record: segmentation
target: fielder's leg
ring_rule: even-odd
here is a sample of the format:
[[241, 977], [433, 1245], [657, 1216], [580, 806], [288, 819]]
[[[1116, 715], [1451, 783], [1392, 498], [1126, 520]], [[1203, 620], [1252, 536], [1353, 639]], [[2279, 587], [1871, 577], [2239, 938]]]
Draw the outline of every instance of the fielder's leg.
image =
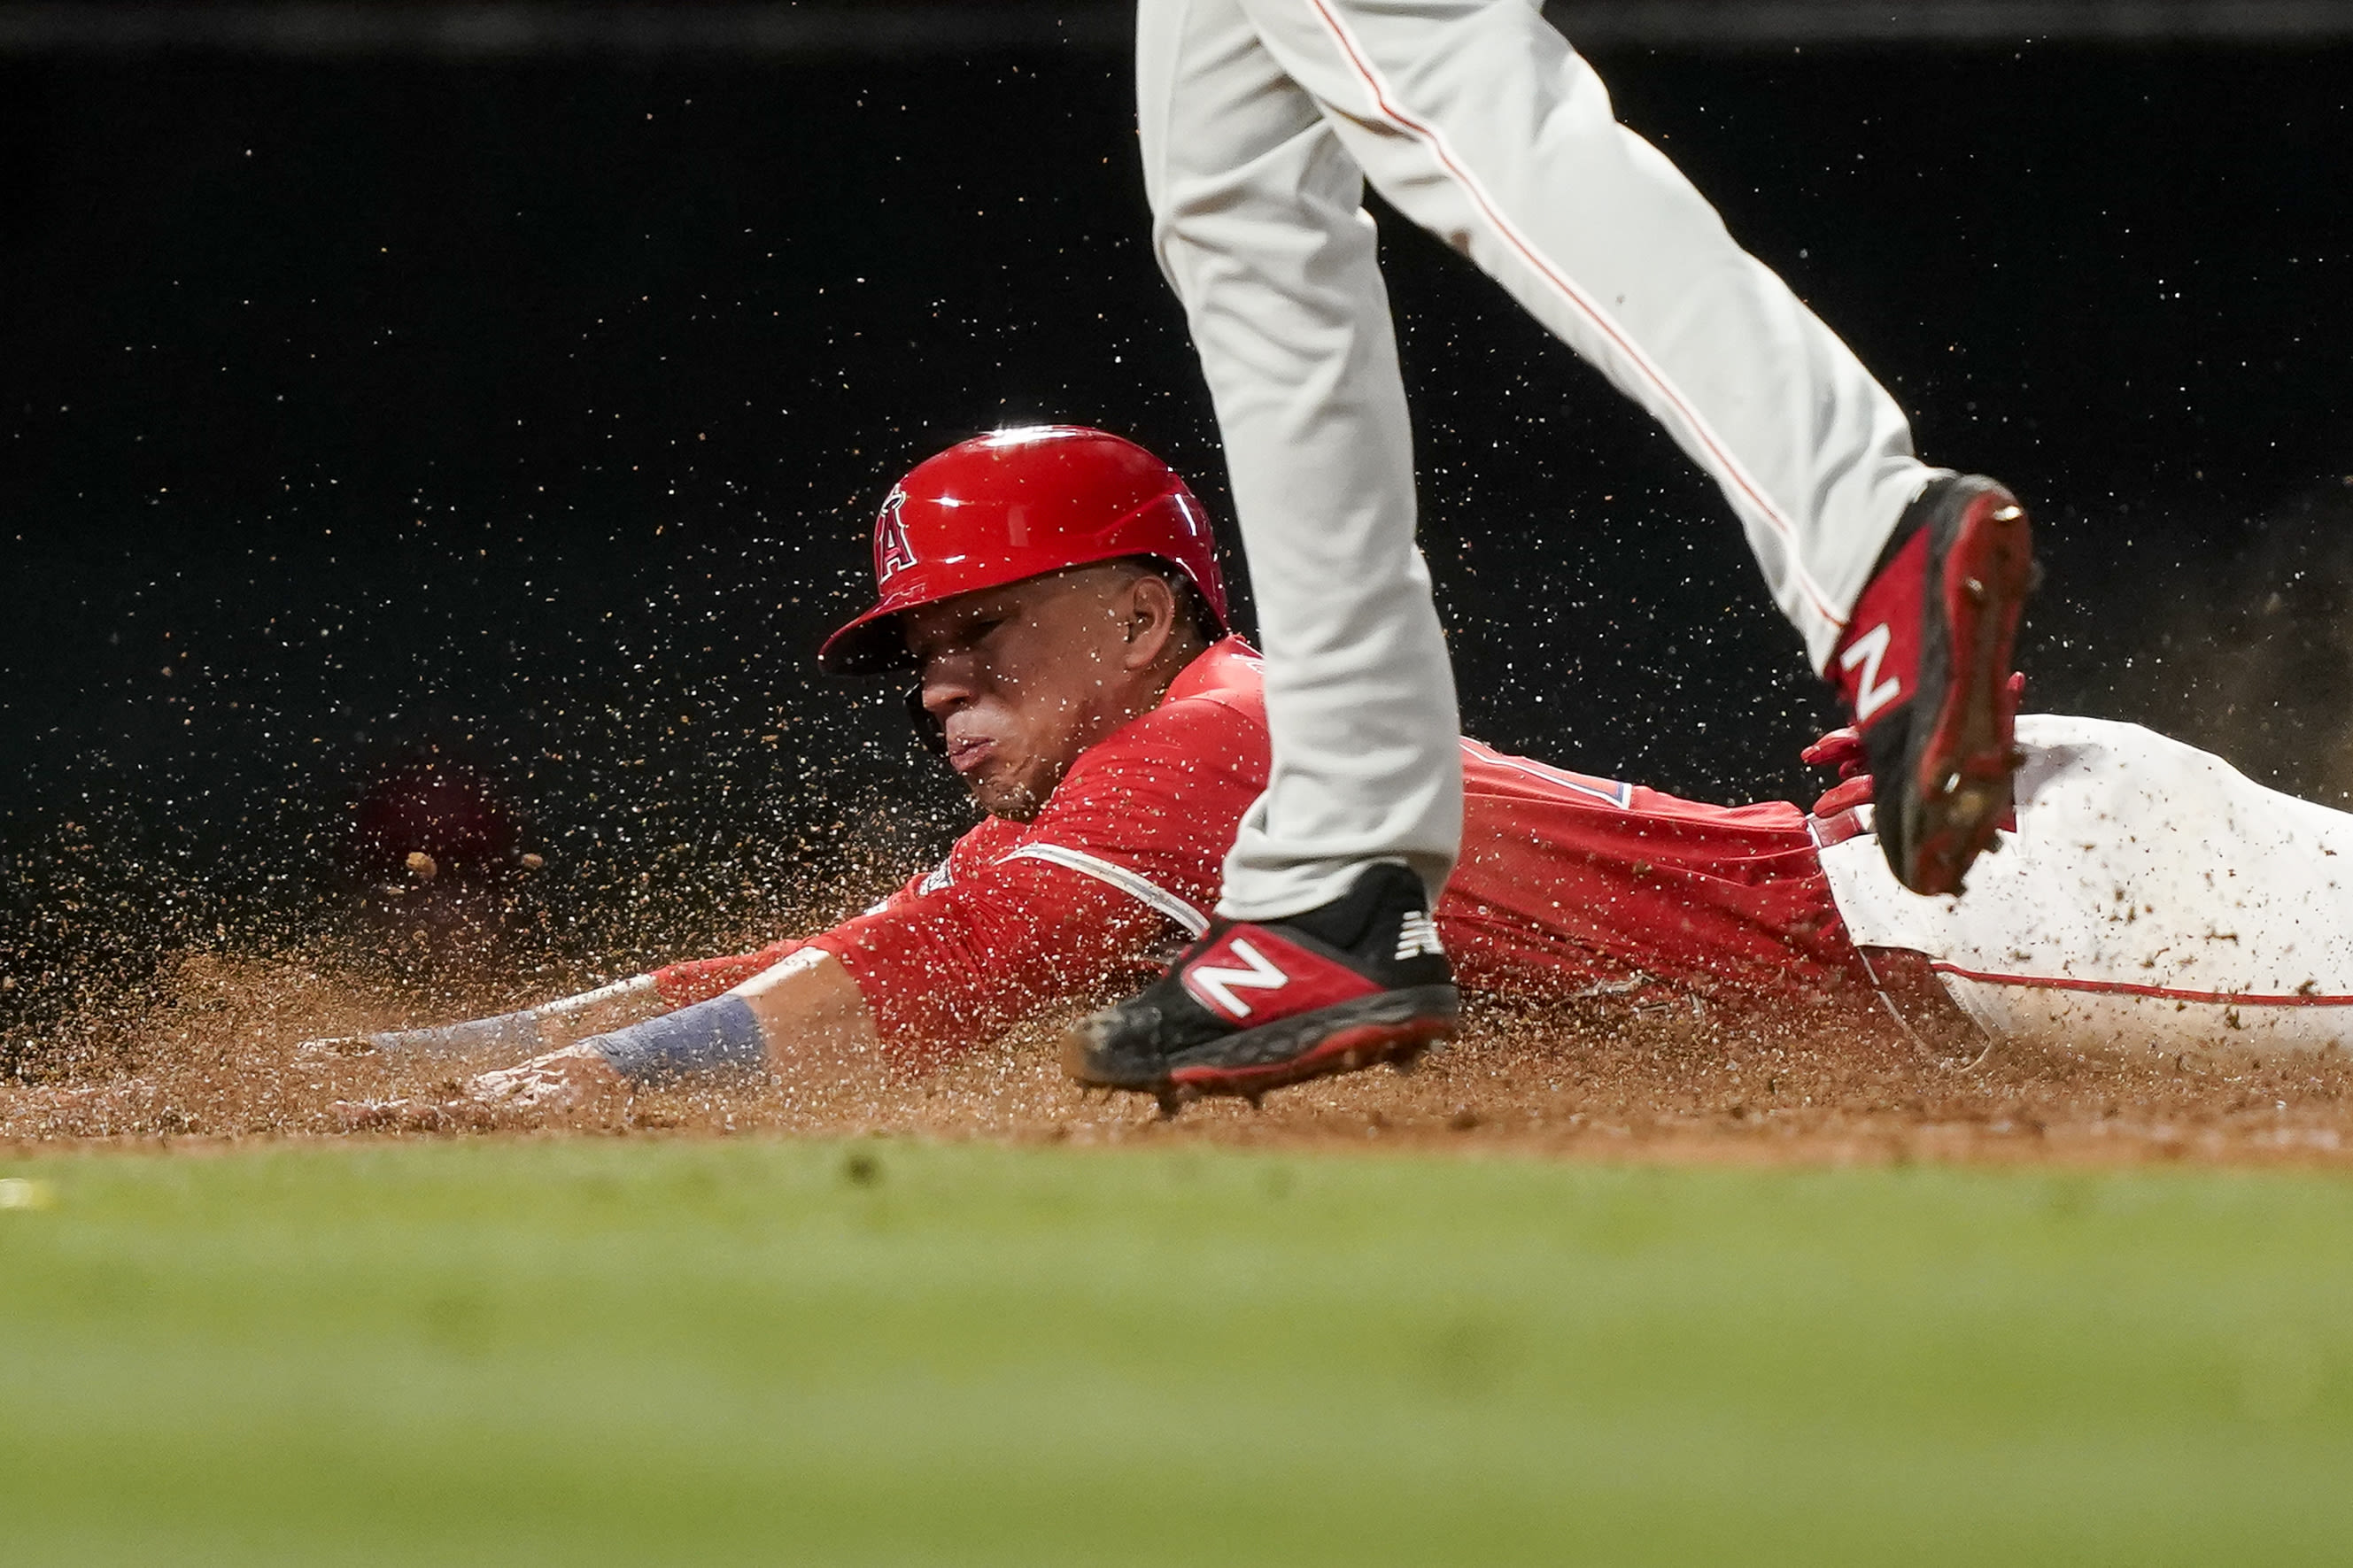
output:
[[[1998, 486], [1964, 491], [1915, 459], [1905, 416], [1846, 347], [1775, 275], [1736, 245], [1714, 210], [1661, 153], [1616, 121], [1600, 79], [1525, 0], [1237, 0], [1283, 72], [1314, 97], [1347, 151], [1398, 208], [1472, 258], [1544, 323], [1649, 411], [1718, 482], [1741, 521], [1777, 602], [1804, 637], [1814, 666], [1838, 684], [1873, 747], [1892, 828], [1886, 847], [1898, 877], [1919, 891], [1953, 891], [2007, 805], [2008, 714], [1998, 702], [2030, 571], [2024, 514]], [[1929, 541], [1925, 552], [1886, 551], [1900, 531]]]
[[1411, 1055], [1453, 1030], [1457, 994], [1430, 914], [1460, 847], [1461, 778], [1452, 674], [1417, 546], [1409, 428], [1361, 174], [1311, 99], [1270, 58], [1235, 0], [1145, 0], [1138, 20], [1139, 120], [1158, 258], [1187, 309], [1222, 433], [1265, 644], [1272, 773], [1229, 852], [1219, 919], [1156, 985], [1080, 1024], [1065, 1042], [1065, 1067], [1082, 1082], [1158, 1093], [1166, 1110], [1191, 1093], [1257, 1094], [1281, 1083]]
[[1536, 318], [1650, 412], [1716, 481], [1742, 521], [1773, 592], [1820, 669], [1900, 513], [1927, 480], [1901, 411], [1841, 341], [1775, 275], [1737, 246], [1711, 205], [1660, 153], [1616, 121], [1603, 82], [1527, 0], [1420, 0], [1409, 5], [1353, 0], [1240, 0], [1270, 53], [1316, 100], [1354, 158], [1398, 209], [1472, 258]]
[[1243, 921], [1292, 916], [1342, 896], [1368, 861], [1394, 858], [1413, 868], [1433, 900], [1451, 871], [1461, 833], [1461, 793], [1455, 689], [1424, 563], [1417, 548], [1410, 430], [1360, 171], [1314, 101], [1264, 49], [1237, 0], [1145, 0], [1140, 10], [1137, 61], [1142, 147], [1157, 257], [1184, 305], [1218, 414], [1264, 642], [1272, 766], [1269, 789], [1245, 820], [1228, 864], [1220, 913]]

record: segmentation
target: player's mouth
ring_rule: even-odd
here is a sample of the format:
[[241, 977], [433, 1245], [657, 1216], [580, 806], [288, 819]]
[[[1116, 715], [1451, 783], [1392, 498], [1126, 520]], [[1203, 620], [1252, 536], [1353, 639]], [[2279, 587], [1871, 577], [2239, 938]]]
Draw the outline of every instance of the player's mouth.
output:
[[947, 742], [947, 759], [953, 768], [961, 775], [969, 776], [987, 765], [997, 755], [997, 745], [992, 740], [977, 737], [951, 737]]

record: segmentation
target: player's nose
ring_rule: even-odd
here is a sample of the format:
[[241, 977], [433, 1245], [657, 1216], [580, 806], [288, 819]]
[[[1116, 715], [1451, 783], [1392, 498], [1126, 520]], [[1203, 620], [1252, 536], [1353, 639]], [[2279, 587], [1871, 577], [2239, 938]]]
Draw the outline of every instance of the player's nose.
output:
[[918, 700], [926, 712], [943, 721], [951, 713], [973, 701], [977, 693], [977, 685], [970, 660], [951, 656], [941, 656], [926, 660], [922, 669], [918, 688]]

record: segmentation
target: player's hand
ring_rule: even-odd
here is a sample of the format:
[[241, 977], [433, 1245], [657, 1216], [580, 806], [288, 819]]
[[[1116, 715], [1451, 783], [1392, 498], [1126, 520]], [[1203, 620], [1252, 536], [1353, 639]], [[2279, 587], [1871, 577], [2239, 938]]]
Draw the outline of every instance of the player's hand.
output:
[[541, 1055], [515, 1067], [479, 1074], [465, 1086], [465, 1097], [473, 1103], [497, 1111], [546, 1113], [596, 1109], [628, 1099], [628, 1084], [598, 1050], [585, 1042]]
[[1841, 814], [1873, 801], [1873, 789], [1864, 746], [1857, 729], [1847, 725], [1823, 735], [1801, 753], [1803, 762], [1813, 766], [1837, 767], [1841, 781], [1824, 793], [1812, 806], [1811, 815], [1818, 819], [1826, 821]]
[[1868, 763], [1865, 749], [1858, 730], [1852, 725], [1830, 731], [1803, 751], [1801, 760], [1810, 766], [1836, 766], [1843, 781], [1867, 773]]
[[548, 1052], [514, 1067], [480, 1074], [462, 1086], [458, 1098], [446, 1100], [409, 1097], [334, 1102], [329, 1112], [337, 1126], [345, 1131], [450, 1132], [491, 1131], [554, 1115], [601, 1114], [626, 1107], [629, 1086], [599, 1053], [583, 1043]]

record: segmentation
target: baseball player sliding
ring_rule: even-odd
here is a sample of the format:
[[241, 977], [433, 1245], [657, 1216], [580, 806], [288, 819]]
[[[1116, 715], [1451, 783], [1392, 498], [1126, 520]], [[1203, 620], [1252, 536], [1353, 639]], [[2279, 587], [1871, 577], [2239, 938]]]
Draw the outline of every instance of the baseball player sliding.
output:
[[1252, 1095], [1309, 1075], [1285, 1023], [1320, 1011], [1371, 1020], [1370, 1056], [1444, 1035], [1452, 1009], [1424, 997], [1443, 985], [1533, 998], [1676, 999], [1831, 1030], [1890, 1014], [1947, 1055], [1972, 1055], [1989, 1038], [2045, 1037], [2078, 1047], [2319, 1048], [2353, 1032], [2353, 817], [2262, 789], [2213, 758], [2131, 725], [2034, 714], [2017, 720], [2016, 822], [1964, 900], [1919, 896], [1898, 885], [1875, 838], [1865, 742], [1844, 731], [1810, 753], [1850, 775], [1816, 805], [1705, 805], [1457, 741], [1466, 807], [1463, 855], [1431, 912], [1403, 895], [1417, 873], [1377, 862], [1314, 929], [1216, 925], [1223, 847], [1267, 786], [1271, 764], [1262, 661], [1227, 629], [1227, 605], [1203, 510], [1179, 478], [1140, 447], [1095, 430], [1045, 426], [983, 436], [923, 462], [889, 494], [874, 534], [877, 604], [827, 640], [819, 661], [836, 672], [911, 672], [923, 724], [987, 815], [941, 863], [855, 920], [752, 954], [683, 963], [518, 1015], [372, 1037], [381, 1050], [510, 1049], [531, 1059], [472, 1080], [478, 1100], [528, 1109], [712, 1072], [834, 1075], [928, 1068], [1046, 1009], [1116, 992], [1183, 942], [1198, 954], [1177, 976], [1189, 1005], [1228, 1020], [1258, 1054], [1119, 1058], [1082, 1024], [1064, 1059], [1081, 1081], [1158, 1095], [1166, 1108], [1201, 1093]]
[[[1157, 258], [1184, 305], [1219, 419], [1260, 612], [1271, 763], [1262, 793], [1240, 817], [1212, 927], [1151, 988], [1090, 1022], [1089, 1073], [1121, 1078], [1216, 1060], [1239, 1071], [1261, 1066], [1276, 1040], [1261, 1011], [1243, 1021], [1194, 1003], [1206, 973], [1229, 971], [1236, 942], [1260, 951], [1303, 941], [1341, 951], [1360, 980], [1388, 973], [1357, 928], [1429, 915], [1467, 830], [1454, 691], [1425, 567], [1417, 552], [1409, 426], [1371, 222], [1360, 205], [1367, 177], [1403, 213], [1463, 253], [1657, 419], [1724, 489], [1779, 604], [1853, 715], [1878, 792], [1878, 843], [1896, 880], [1921, 894], [1953, 894], [2010, 806], [2011, 721], [2000, 696], [2032, 567], [2028, 520], [2014, 498], [1992, 480], [1927, 468], [1915, 457], [1905, 416], [1841, 342], [1773, 274], [1733, 243], [1718, 216], [1660, 153], [1615, 121], [1605, 87], [1528, 0], [1140, 0], [1136, 61], [1141, 143]], [[1417, 1047], [1453, 1005], [1445, 961], [1432, 953], [1392, 991], [1282, 1018], [1281, 1043], [1295, 1073], [1332, 1070]]]

